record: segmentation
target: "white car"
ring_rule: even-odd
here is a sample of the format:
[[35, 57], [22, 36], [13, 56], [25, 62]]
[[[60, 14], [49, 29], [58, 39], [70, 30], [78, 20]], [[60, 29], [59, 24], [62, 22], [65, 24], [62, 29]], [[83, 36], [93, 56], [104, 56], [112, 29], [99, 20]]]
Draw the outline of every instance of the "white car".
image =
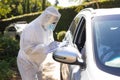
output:
[[120, 80], [120, 8], [101, 9], [97, 9], [87, 8], [82, 10], [76, 15], [76, 16], [72, 22], [70, 27], [67, 32], [65, 37], [63, 40], [64, 43], [65, 41], [70, 44], [66, 45], [68, 46], [60, 47], [54, 52], [53, 57], [56, 61], [67, 64], [67, 68], [63, 68], [62, 66], [65, 64], [62, 64], [61, 68], [61, 80], [66, 80], [64, 79], [71, 80]]
[[18, 41], [20, 38], [20, 36], [23, 30], [24, 28], [25, 30], [25, 26], [26, 27], [28, 23], [24, 22], [26, 23], [21, 22], [17, 22], [17, 23], [10, 24], [9, 26], [5, 28], [4, 32], [4, 36], [6, 36], [17, 39]]

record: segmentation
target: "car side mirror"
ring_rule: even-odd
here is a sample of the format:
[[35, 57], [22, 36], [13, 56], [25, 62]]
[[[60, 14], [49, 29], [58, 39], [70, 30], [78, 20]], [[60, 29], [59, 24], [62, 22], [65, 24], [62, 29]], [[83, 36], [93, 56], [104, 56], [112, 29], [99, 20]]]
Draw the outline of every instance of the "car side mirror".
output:
[[70, 64], [79, 65], [83, 67], [84, 65], [85, 67], [85, 64], [82, 58], [81, 59], [81, 55], [80, 52], [77, 50], [78, 49], [72, 46], [64, 46], [66, 47], [61, 47], [56, 50], [53, 54], [53, 59], [59, 62], [66, 63], [66, 64]]

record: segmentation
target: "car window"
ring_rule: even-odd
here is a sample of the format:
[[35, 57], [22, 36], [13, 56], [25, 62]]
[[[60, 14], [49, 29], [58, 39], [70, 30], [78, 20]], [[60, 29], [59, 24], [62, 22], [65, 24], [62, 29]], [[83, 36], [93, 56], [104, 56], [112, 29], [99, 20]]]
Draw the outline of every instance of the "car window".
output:
[[74, 19], [71, 24], [70, 27], [67, 32], [64, 39], [62, 40], [65, 41], [69, 41], [69, 43], [73, 44], [73, 37], [75, 33], [77, 27], [79, 23], [79, 19], [80, 21], [79, 17], [78, 17], [74, 18]]
[[86, 37], [86, 30], [85, 25], [86, 27], [85, 19], [86, 18], [82, 17], [79, 22], [79, 24], [76, 30], [74, 38], [74, 42], [77, 46], [79, 50], [80, 52], [83, 47], [85, 43]]
[[75, 17], [70, 26], [70, 27], [67, 32], [64, 39], [62, 40], [68, 41], [72, 44], [76, 44], [79, 50], [80, 52], [83, 47], [85, 43], [85, 37], [86, 39], [85, 35], [86, 36], [85, 32], [86, 34], [85, 23], [85, 18], [81, 16], [77, 15], [79, 16]]
[[110, 15], [106, 16], [102, 16], [96, 17], [93, 19], [94, 33], [95, 37], [94, 35], [94, 41], [95, 39], [94, 43], [96, 54], [100, 62], [105, 65], [111, 67], [120, 68], [120, 61], [119, 63], [120, 59], [120, 36], [119, 38], [120, 32], [120, 15]]
[[79, 23], [80, 17], [75, 17], [71, 24], [69, 29], [72, 35], [74, 36], [76, 30]]

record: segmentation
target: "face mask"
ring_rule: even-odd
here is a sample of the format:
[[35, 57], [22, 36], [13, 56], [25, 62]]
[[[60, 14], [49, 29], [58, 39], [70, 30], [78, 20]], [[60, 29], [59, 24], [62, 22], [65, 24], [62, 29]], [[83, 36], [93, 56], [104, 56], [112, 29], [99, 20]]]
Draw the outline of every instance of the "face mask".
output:
[[55, 27], [55, 24], [50, 24], [48, 27], [48, 29], [54, 31]]

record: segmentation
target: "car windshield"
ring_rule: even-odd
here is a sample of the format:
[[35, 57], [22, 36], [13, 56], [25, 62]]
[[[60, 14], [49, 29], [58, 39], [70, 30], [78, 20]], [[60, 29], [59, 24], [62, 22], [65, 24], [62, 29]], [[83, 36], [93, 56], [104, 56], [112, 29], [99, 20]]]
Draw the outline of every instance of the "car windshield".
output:
[[94, 43], [95, 41], [96, 53], [95, 53], [97, 56], [99, 61], [106, 66], [118, 68], [120, 68], [120, 15], [107, 15], [105, 16], [101, 16], [95, 17], [92, 19], [93, 21], [94, 38], [95, 36], [94, 41], [95, 39]]

